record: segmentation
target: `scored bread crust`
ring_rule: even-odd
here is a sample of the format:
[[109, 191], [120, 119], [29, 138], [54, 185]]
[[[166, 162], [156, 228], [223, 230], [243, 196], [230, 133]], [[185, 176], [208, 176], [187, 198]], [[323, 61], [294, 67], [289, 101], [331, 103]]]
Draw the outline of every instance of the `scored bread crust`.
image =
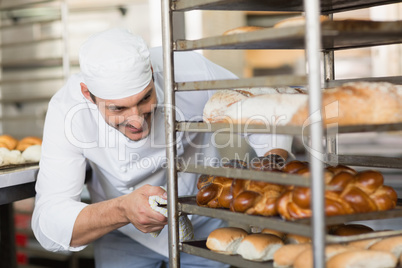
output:
[[213, 251], [225, 254], [235, 254], [238, 245], [242, 239], [248, 235], [246, 231], [240, 228], [234, 227], [225, 227], [216, 229], [210, 233], [207, 239], [206, 244], [207, 248]]
[[300, 254], [304, 251], [310, 248], [311, 248], [311, 243], [306, 243], [302, 244], [288, 244], [283, 246], [276, 251], [273, 256], [273, 266], [276, 267], [288, 267], [293, 265], [294, 261], [297, 257]]
[[326, 266], [328, 268], [338, 268], [359, 267], [376, 268], [395, 267], [397, 263], [397, 258], [390, 253], [385, 251], [367, 250], [361, 250], [358, 249], [346, 251], [336, 255], [328, 260]]
[[397, 258], [401, 257], [402, 249], [402, 236], [394, 236], [396, 237], [391, 237], [385, 238], [375, 243], [368, 248], [371, 250], [377, 250], [386, 251], [391, 253]]
[[245, 259], [257, 261], [265, 261], [273, 259], [273, 255], [275, 251], [282, 247], [284, 243], [280, 238], [275, 235], [258, 233], [260, 234], [251, 234], [245, 237], [241, 242], [237, 249], [237, 254], [241, 255]]
[[237, 27], [226, 31], [221, 35], [229, 35], [242, 33], [256, 31], [263, 29], [264, 29], [264, 27], [256, 26], [239, 26], [241, 27]]
[[[325, 125], [335, 123], [341, 125], [370, 124], [381, 124], [402, 122], [402, 87], [387, 83], [353, 82], [355, 83], [347, 83], [339, 87], [324, 90], [322, 96], [322, 120]], [[226, 100], [224, 94], [220, 95], [220, 99], [215, 99], [211, 98], [212, 105], [207, 103], [204, 110], [204, 120], [208, 122], [219, 122], [239, 124], [289, 125], [296, 125], [301, 126], [310, 124], [308, 101], [308, 96], [304, 94], [266, 94], [261, 94], [248, 97], [244, 95], [236, 101], [235, 99]]]
[[[298, 17], [293, 17], [284, 19], [278, 22], [274, 25], [274, 28], [283, 28], [287, 27], [300, 26], [305, 25], [305, 17], [303, 16], [296, 16]], [[321, 15], [319, 18], [320, 22], [323, 22], [328, 20], [330, 19], [326, 16]]]

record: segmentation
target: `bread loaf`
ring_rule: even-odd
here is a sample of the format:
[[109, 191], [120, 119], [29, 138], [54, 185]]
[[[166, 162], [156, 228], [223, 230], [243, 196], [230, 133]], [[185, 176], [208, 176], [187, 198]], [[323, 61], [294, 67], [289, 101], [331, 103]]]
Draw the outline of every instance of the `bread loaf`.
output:
[[283, 246], [276, 251], [273, 256], [273, 266], [276, 267], [282, 268], [289, 267], [293, 266], [293, 264], [296, 258], [304, 251], [312, 247], [310, 243], [305, 243], [303, 244], [288, 244]]
[[[274, 28], [282, 28], [289, 27], [300, 26], [305, 25], [305, 17], [303, 16], [296, 16], [298, 17], [293, 17], [284, 19], [278, 22], [274, 25]], [[320, 22], [327, 21], [329, 17], [322, 15], [319, 17], [320, 21]]]
[[384, 238], [370, 246], [369, 249], [372, 250], [386, 251], [391, 253], [398, 259], [400, 258], [402, 251], [402, 236], [394, 236], [396, 237], [392, 237]]
[[237, 253], [243, 257], [244, 259], [256, 261], [265, 261], [273, 259], [273, 254], [283, 245], [283, 241], [275, 235], [265, 234], [250, 234], [243, 239], [237, 249]]
[[358, 235], [362, 234], [367, 233], [373, 232], [373, 229], [371, 227], [360, 224], [347, 224], [345, 225], [340, 225], [334, 228], [333, 227], [329, 233], [329, 234], [341, 236], [345, 236]]
[[[322, 120], [324, 124], [336, 123], [340, 125], [373, 124], [393, 123], [402, 122], [402, 87], [388, 83], [353, 82], [335, 88], [324, 90], [322, 96]], [[224, 102], [216, 101], [213, 96], [207, 103], [204, 109], [204, 120], [208, 122], [219, 122], [251, 124], [278, 125], [297, 125], [301, 126], [306, 123], [309, 117], [308, 104], [308, 96], [304, 94], [267, 94], [247, 96], [237, 100], [225, 101], [226, 98], [222, 92], [220, 98]]]
[[235, 254], [238, 247], [240, 243], [248, 234], [246, 231], [240, 228], [232, 227], [225, 227], [216, 229], [210, 233], [207, 239], [206, 244], [207, 248], [213, 251], [218, 252], [224, 254]]
[[[394, 189], [388, 186], [383, 185], [384, 180], [382, 174], [373, 170], [366, 170], [353, 175], [353, 172], [346, 171], [342, 171], [331, 177], [325, 178], [327, 185], [334, 187], [336, 189], [325, 191], [325, 212], [327, 216], [387, 210], [391, 209], [396, 206], [397, 199], [397, 195]], [[277, 208], [279, 213], [283, 218], [288, 220], [311, 217], [310, 201], [311, 199], [311, 189], [306, 187], [295, 187], [285, 191], [277, 201]], [[300, 173], [301, 169], [296, 172]]]
[[[313, 249], [314, 248], [310, 247], [309, 248], [300, 253], [295, 259], [293, 264], [293, 268], [312, 268], [314, 267], [313, 263]], [[334, 245], [329, 245], [325, 247], [325, 259], [327, 260], [332, 258], [332, 257], [342, 253], [350, 250], [354, 250], [354, 248], [348, 246], [337, 244], [332, 244]]]
[[266, 88], [244, 88], [229, 90], [220, 90], [215, 93], [207, 102], [204, 107], [203, 115], [204, 121], [211, 122], [224, 122], [228, 118], [225, 114], [227, 109], [232, 105], [252, 97], [268, 95], [287, 94], [305, 94], [305, 91], [297, 88], [286, 87], [282, 87], [274, 88], [264, 87]]
[[388, 252], [384, 251], [366, 250], [362, 250], [357, 249], [353, 250], [349, 250], [336, 255], [331, 258], [327, 261], [326, 268], [347, 268], [354, 267], [377, 268], [382, 268], [395, 267], [397, 263], [395, 256]]
[[242, 27], [237, 27], [226, 31], [222, 34], [225, 35], [229, 35], [242, 33], [256, 31], [263, 29], [264, 29], [264, 27], [256, 26], [240, 26]]
[[311, 242], [311, 238], [309, 237], [295, 234], [287, 233], [284, 239], [285, 243], [288, 244], [302, 244], [309, 243]]

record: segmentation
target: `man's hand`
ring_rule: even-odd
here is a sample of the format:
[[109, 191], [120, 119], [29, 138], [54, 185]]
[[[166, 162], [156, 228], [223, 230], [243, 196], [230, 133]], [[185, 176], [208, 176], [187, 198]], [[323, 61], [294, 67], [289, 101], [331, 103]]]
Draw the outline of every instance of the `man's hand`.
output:
[[167, 218], [158, 212], [154, 211], [150, 206], [148, 201], [150, 196], [154, 196], [156, 195], [162, 197], [163, 199], [167, 199], [166, 191], [160, 187], [148, 185], [144, 185], [131, 193], [125, 196], [122, 200], [121, 204], [121, 208], [123, 212], [129, 221], [139, 230], [145, 233], [155, 232], [161, 230], [167, 223]]

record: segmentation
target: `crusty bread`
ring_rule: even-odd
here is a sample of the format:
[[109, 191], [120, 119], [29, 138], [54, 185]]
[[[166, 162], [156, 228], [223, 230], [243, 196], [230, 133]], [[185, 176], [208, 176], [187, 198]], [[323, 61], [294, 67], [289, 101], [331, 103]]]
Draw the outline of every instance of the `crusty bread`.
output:
[[[324, 90], [322, 97], [323, 116], [322, 120], [324, 124], [336, 123], [340, 125], [369, 124], [377, 124], [402, 122], [402, 87], [387, 83], [354, 82], [345, 84], [336, 88]], [[230, 102], [229, 107], [225, 104], [214, 103], [212, 107], [218, 107], [219, 113], [214, 113], [215, 109], [204, 109], [204, 120], [210, 122], [246, 123], [272, 125], [303, 125], [308, 123], [309, 116], [308, 103], [308, 96], [304, 94], [262, 94], [244, 98], [234, 102]], [[221, 99], [226, 99], [222, 95]], [[210, 105], [207, 103], [206, 108]]]
[[396, 237], [391, 237], [385, 238], [373, 244], [369, 249], [372, 250], [377, 250], [386, 251], [392, 253], [398, 260], [401, 255], [402, 251], [402, 236], [394, 236]]
[[8, 149], [9, 150], [14, 150], [16, 147], [18, 143], [18, 140], [13, 137], [9, 135], [3, 134], [5, 135], [0, 135], [0, 147], [3, 147]]
[[373, 229], [370, 227], [365, 225], [359, 224], [347, 224], [345, 225], [341, 225], [331, 230], [331, 234], [340, 236], [344, 236], [357, 235], [366, 233], [373, 232]]
[[357, 249], [353, 250], [349, 250], [336, 255], [331, 258], [327, 261], [326, 268], [348, 268], [353, 267], [376, 268], [384, 268], [395, 267], [397, 263], [397, 258], [389, 252], [384, 251], [366, 250], [362, 250]]
[[368, 249], [374, 244], [380, 241], [383, 238], [371, 238], [373, 239], [368, 239], [355, 241], [349, 242], [348, 245], [356, 248], [363, 249]]
[[235, 254], [238, 246], [242, 239], [248, 235], [246, 231], [240, 228], [234, 227], [224, 227], [216, 229], [210, 233], [206, 241], [206, 245], [210, 250], [224, 254]]
[[20, 140], [17, 145], [16, 150], [23, 151], [29, 147], [33, 145], [41, 145], [43, 140], [37, 137], [32, 136], [28, 136]]
[[238, 27], [228, 30], [223, 33], [223, 35], [229, 35], [242, 33], [255, 31], [259, 30], [264, 29], [264, 27], [256, 26], [242, 26]]
[[261, 230], [261, 233], [276, 235], [278, 237], [283, 240], [286, 236], [287, 235], [283, 232], [267, 228], [265, 228]]
[[309, 243], [311, 242], [311, 238], [306, 236], [303, 236], [295, 234], [288, 233], [287, 235], [286, 233], [285, 242], [287, 244], [298, 244]]
[[285, 94], [301, 94], [305, 95], [305, 91], [298, 88], [284, 87], [271, 88], [269, 87], [265, 87], [261, 88], [242, 88], [230, 90], [220, 90], [215, 93], [208, 101], [204, 107], [203, 116], [205, 121], [212, 122], [223, 122], [230, 117], [225, 114], [228, 108], [234, 104], [253, 97], [260, 96], [268, 95]]
[[293, 265], [294, 261], [297, 257], [300, 254], [304, 251], [312, 247], [310, 243], [305, 243], [303, 244], [291, 244], [285, 245], [280, 248], [274, 253], [273, 258], [273, 266], [282, 268], [286, 267], [290, 267]]
[[[313, 249], [314, 248], [310, 247], [299, 254], [295, 259], [293, 264], [293, 268], [312, 268], [314, 267], [313, 262]], [[338, 254], [351, 250], [354, 250], [354, 248], [348, 246], [337, 244], [332, 244], [334, 245], [330, 245], [326, 246], [325, 251], [325, 256], [326, 260], [327, 260]]]
[[[296, 26], [301, 26], [305, 24], [305, 17], [303, 16], [296, 16], [298, 17], [293, 17], [284, 19], [278, 22], [274, 25], [274, 28], [280, 28]], [[329, 17], [321, 15], [319, 19], [320, 19], [320, 22], [327, 21]]]
[[237, 253], [245, 259], [256, 261], [265, 261], [273, 259], [273, 254], [283, 245], [283, 241], [275, 235], [267, 234], [250, 234], [241, 241], [237, 249]]

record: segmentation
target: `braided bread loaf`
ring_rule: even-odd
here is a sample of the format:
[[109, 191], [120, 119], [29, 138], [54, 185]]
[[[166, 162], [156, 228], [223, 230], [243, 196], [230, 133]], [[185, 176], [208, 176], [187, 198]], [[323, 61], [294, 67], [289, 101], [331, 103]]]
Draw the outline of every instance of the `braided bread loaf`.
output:
[[[397, 196], [395, 190], [391, 187], [383, 185], [384, 181], [382, 174], [376, 171], [372, 170], [357, 172], [345, 166], [340, 166], [336, 167], [331, 167], [327, 168], [324, 178], [327, 186], [332, 186], [333, 190], [325, 190], [325, 212], [327, 216], [335, 215], [359, 213], [375, 211], [389, 210], [396, 206]], [[311, 200], [311, 189], [306, 187], [295, 187], [292, 189], [287, 189], [277, 201], [277, 209], [282, 218], [289, 220], [311, 217], [312, 212], [310, 208]], [[302, 167], [296, 171], [292, 170], [295, 173], [299, 173], [304, 170], [304, 174], [309, 174], [308, 168]], [[292, 169], [285, 166], [285, 169]], [[294, 162], [293, 166], [297, 166]]]

